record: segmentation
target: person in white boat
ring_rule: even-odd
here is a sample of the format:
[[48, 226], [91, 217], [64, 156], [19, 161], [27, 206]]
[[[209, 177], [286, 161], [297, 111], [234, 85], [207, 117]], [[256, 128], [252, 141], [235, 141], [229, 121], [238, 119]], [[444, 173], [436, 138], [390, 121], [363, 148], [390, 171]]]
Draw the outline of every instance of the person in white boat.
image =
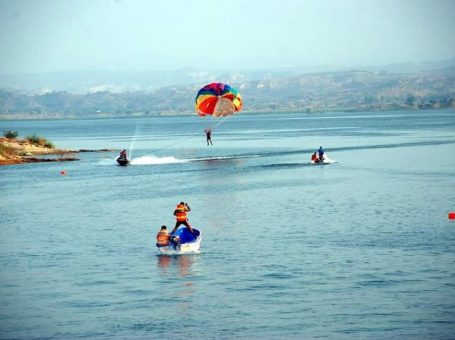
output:
[[157, 242], [157, 246], [159, 247], [168, 246], [170, 242], [170, 235], [165, 225], [163, 225], [160, 230], [157, 234], [156, 236]]
[[176, 218], [176, 223], [174, 229], [173, 229], [171, 234], [174, 234], [177, 230], [179, 226], [183, 224], [187, 227], [192, 234], [193, 232], [192, 228], [188, 221], [188, 219], [187, 212], [191, 211], [191, 209], [188, 204], [182, 201], [177, 205], [175, 210], [174, 211], [174, 215]]

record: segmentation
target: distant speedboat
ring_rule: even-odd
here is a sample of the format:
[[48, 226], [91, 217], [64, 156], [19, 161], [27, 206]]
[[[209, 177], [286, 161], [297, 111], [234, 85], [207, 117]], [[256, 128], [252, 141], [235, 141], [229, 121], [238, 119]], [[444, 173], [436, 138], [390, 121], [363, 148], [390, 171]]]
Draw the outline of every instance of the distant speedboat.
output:
[[122, 157], [118, 157], [116, 160], [118, 164], [119, 165], [121, 166], [125, 166], [129, 164], [131, 162], [126, 158]]
[[193, 234], [185, 227], [179, 229], [171, 236], [179, 236], [180, 240], [179, 244], [173, 244], [172, 242], [167, 246], [162, 246], [158, 247], [161, 254], [166, 255], [192, 254], [199, 253], [200, 245], [202, 238], [202, 233], [198, 230], [193, 228]]

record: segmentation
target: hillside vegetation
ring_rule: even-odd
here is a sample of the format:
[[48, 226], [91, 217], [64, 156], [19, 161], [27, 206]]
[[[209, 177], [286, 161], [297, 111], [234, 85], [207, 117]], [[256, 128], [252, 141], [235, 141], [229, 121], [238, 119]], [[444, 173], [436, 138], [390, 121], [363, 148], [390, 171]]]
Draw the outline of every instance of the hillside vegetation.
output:
[[[391, 74], [384, 72], [352, 71], [305, 74], [295, 77], [233, 82], [233, 86], [238, 88], [244, 100], [244, 112], [271, 111], [301, 111], [308, 112], [331, 111], [358, 111], [369, 110], [424, 109], [455, 108], [455, 67], [441, 70], [408, 74]], [[84, 117], [107, 116], [144, 116], [162, 114], [177, 114], [194, 112], [194, 97], [201, 84], [194, 84], [165, 87], [151, 91], [124, 92], [124, 93], [101, 92], [82, 94], [54, 91], [38, 94], [34, 94], [4, 89], [0, 91], [0, 118]]]

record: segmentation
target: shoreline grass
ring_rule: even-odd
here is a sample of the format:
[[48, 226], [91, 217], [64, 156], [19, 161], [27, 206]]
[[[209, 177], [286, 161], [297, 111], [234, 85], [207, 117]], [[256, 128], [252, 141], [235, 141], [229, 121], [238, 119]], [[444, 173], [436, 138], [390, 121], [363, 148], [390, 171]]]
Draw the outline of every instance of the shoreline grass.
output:
[[26, 137], [25, 140], [26, 140], [31, 144], [48, 148], [52, 149], [55, 147], [53, 143], [47, 140], [46, 138], [34, 134]]

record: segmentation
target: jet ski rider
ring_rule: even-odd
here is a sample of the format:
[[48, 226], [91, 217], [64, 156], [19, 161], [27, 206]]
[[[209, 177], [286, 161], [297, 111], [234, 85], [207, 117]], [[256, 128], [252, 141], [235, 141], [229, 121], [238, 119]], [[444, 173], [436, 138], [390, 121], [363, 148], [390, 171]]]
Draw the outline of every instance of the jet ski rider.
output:
[[321, 145], [318, 151], [319, 160], [320, 162], [324, 161], [324, 151], [322, 147]]
[[125, 159], [126, 161], [127, 157], [127, 153], [125, 149], [123, 149], [120, 153], [119, 158], [121, 159]]

